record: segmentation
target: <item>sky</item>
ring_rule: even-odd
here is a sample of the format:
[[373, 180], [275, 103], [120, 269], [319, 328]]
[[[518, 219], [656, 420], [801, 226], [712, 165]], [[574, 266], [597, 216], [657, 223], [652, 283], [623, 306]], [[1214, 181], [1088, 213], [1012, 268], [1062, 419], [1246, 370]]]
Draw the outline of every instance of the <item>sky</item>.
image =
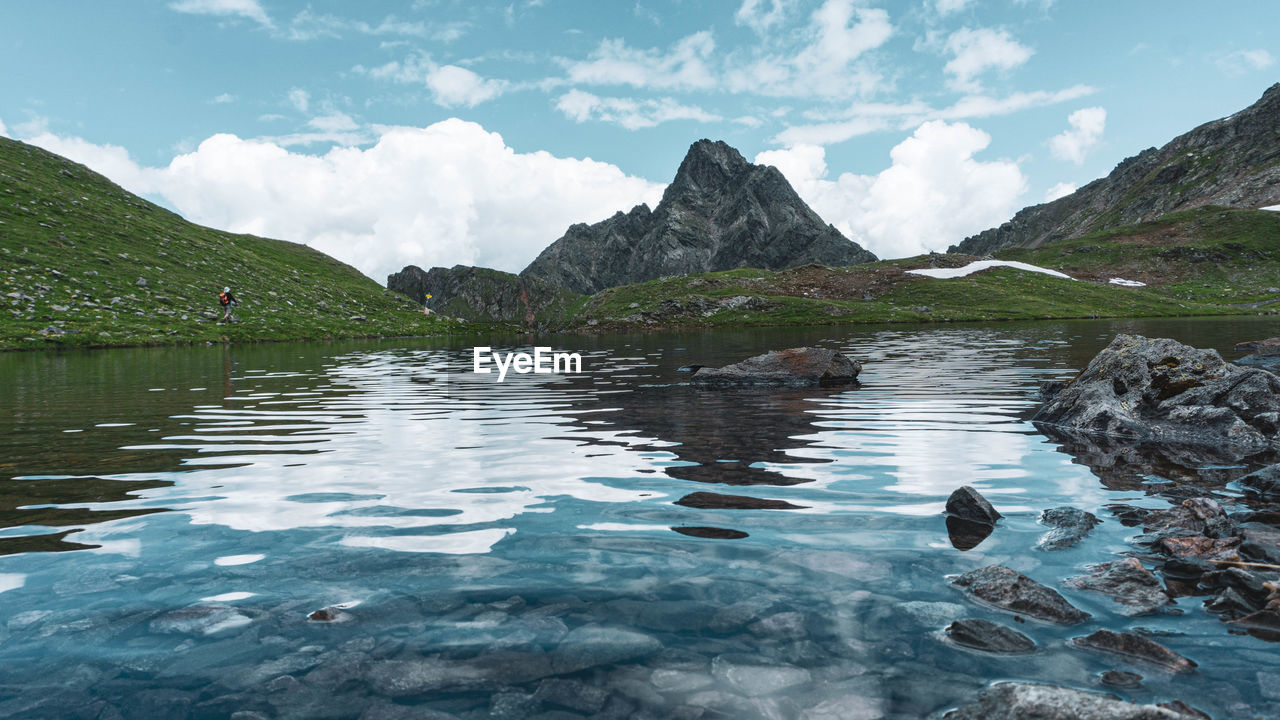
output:
[[474, 264], [517, 272], [575, 222], [595, 222], [642, 202], [655, 205], [691, 143], [702, 138], [725, 140], [753, 162], [776, 165], [822, 218], [884, 259], [937, 251], [1108, 173], [1120, 160], [1250, 105], [1280, 76], [1280, 2], [1239, 0], [1224, 7], [1177, 0], [512, 0], [505, 2], [450, 0], [170, 0], [22, 2], [7, 0], [0, 36], [0, 134], [61, 153], [202, 225], [306, 243], [353, 265], [379, 282], [404, 266]]

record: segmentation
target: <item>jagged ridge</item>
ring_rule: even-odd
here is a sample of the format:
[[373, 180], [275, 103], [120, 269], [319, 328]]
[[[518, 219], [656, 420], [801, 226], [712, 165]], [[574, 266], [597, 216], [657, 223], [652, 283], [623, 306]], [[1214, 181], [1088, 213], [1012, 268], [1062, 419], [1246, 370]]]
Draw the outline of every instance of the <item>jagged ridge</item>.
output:
[[1127, 224], [1150, 221], [1171, 212], [1209, 205], [1254, 209], [1280, 204], [1280, 83], [1270, 87], [1255, 104], [1233, 115], [1202, 125], [1159, 148], [1150, 148], [1119, 163], [1107, 177], [1091, 182], [1075, 192], [1053, 202], [1027, 207], [1001, 226], [968, 238], [948, 251], [982, 256], [1008, 247], [1037, 247], [1049, 242]]

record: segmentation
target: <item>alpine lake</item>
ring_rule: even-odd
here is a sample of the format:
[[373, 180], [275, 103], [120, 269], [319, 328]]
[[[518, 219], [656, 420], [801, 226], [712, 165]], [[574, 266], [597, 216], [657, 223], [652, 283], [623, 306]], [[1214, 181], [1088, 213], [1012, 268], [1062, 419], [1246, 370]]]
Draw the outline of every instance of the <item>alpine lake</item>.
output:
[[[1230, 630], [1195, 597], [1183, 597], [1164, 614], [1125, 618], [1110, 597], [1071, 589], [1062, 582], [1092, 564], [1141, 553], [1108, 506], [1169, 507], [1154, 491], [1174, 478], [1089, 464], [1030, 424], [1042, 382], [1071, 379], [1117, 332], [1172, 338], [1234, 358], [1234, 343], [1280, 334], [1274, 317], [767, 329], [679, 334], [431, 339], [0, 354], [0, 717], [35, 718], [703, 718], [937, 718], [1000, 679], [1038, 681], [1110, 692], [1142, 704], [1178, 699], [1215, 717], [1280, 717], [1280, 646]], [[805, 345], [837, 348], [864, 364], [859, 386], [721, 391], [691, 387], [685, 365], [724, 365], [765, 351]], [[972, 603], [947, 577], [999, 562], [1056, 589], [1093, 617], [1074, 628], [1039, 624]], [[1199, 665], [1180, 676], [1071, 647], [1067, 640], [1101, 628], [1143, 631]], [[472, 374], [473, 345], [530, 353], [534, 344], [582, 354], [581, 374]], [[966, 551], [953, 544], [941, 510], [960, 485], [974, 485], [1005, 515], [991, 535]], [[957, 647], [941, 632], [952, 620], [981, 617], [1018, 628], [1038, 644], [1032, 654], [1002, 657]], [[1040, 511], [1069, 504], [1103, 520], [1080, 545], [1053, 553], [1038, 549]], [[1144, 675], [1137, 689], [1102, 688], [1097, 677], [1112, 668]], [[1216, 497], [1240, 495], [1227, 483], [1208, 489]]]

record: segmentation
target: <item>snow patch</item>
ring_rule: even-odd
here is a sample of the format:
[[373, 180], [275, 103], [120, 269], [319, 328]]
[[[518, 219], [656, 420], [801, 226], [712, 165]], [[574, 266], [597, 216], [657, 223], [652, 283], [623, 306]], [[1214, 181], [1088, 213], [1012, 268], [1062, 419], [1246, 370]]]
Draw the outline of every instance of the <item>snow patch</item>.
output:
[[1275, 205], [1271, 206], [1260, 208], [1260, 209], [1268, 211], [1280, 212], [1280, 205]]
[[907, 271], [908, 273], [942, 279], [948, 279], [962, 277], [984, 270], [996, 267], [1009, 267], [1030, 272], [1040, 273], [1071, 280], [1075, 279], [1063, 273], [1021, 262], [1012, 261], [984, 260], [974, 262], [959, 268], [936, 268], [912, 270]]
[[1124, 279], [1117, 277], [1109, 279], [1109, 283], [1115, 285], [1126, 287], [1145, 287], [1146, 283]]

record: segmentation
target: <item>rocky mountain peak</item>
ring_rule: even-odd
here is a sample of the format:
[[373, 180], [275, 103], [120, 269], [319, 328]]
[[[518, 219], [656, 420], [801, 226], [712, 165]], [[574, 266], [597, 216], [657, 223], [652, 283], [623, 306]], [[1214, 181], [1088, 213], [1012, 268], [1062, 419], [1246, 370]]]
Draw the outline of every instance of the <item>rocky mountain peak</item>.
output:
[[642, 205], [593, 225], [574, 224], [559, 240], [549, 245], [520, 275], [537, 279], [587, 295], [612, 287], [673, 275], [727, 270], [745, 267], [779, 270], [812, 263], [843, 266], [872, 261], [876, 258], [823, 220], [801, 199], [777, 168], [752, 164], [727, 143], [703, 139], [692, 144], [661, 201], [652, 211]]

